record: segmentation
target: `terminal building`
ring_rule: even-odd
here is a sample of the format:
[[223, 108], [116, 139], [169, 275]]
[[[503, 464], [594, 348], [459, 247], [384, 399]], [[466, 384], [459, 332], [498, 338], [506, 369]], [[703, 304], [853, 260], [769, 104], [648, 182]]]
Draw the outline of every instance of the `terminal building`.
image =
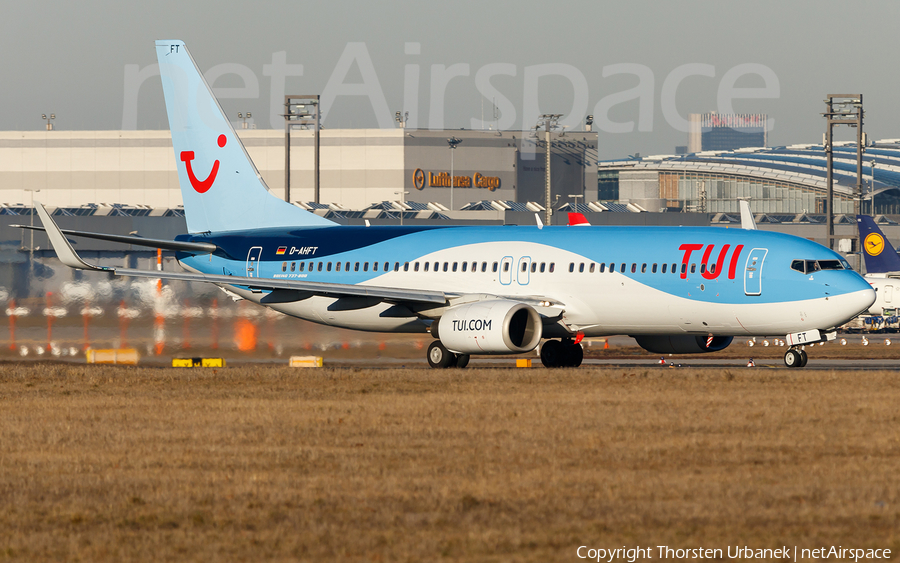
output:
[[[827, 176], [827, 160], [823, 144], [803, 144], [770, 148], [754, 147], [731, 150], [711, 150], [682, 155], [665, 155], [601, 162], [598, 168], [598, 192], [603, 199], [636, 204], [650, 211], [716, 213], [737, 213], [739, 198], [748, 198], [755, 213], [777, 215], [820, 215], [826, 212]], [[900, 215], [900, 138], [872, 143], [864, 148], [862, 170], [863, 178], [862, 211], [873, 215]], [[855, 142], [835, 143], [833, 172], [834, 212], [838, 214], [854, 214], [860, 202], [857, 197], [857, 159]]]

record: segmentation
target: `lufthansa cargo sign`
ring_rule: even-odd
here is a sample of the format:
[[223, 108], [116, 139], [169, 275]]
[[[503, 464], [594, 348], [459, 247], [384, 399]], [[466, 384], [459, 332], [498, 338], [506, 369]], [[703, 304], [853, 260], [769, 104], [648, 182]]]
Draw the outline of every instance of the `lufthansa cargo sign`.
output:
[[[471, 188], [469, 187], [484, 188], [493, 191], [499, 188], [501, 184], [500, 178], [495, 176], [484, 176], [479, 172], [475, 172], [471, 177], [467, 176], [453, 176], [452, 186], [456, 187]], [[413, 174], [413, 179], [414, 185], [417, 190], [423, 190], [426, 186], [433, 187], [451, 187], [451, 177], [449, 173], [445, 172], [440, 172], [436, 174], [433, 172], [425, 172], [421, 169], [416, 169]]]

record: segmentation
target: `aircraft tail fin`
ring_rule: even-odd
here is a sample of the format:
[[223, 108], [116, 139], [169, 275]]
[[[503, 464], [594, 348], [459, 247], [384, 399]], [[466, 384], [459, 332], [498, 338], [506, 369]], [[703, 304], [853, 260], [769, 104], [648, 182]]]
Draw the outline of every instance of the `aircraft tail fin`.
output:
[[176, 40], [157, 40], [156, 47], [188, 229], [192, 232], [225, 231], [270, 227], [327, 226], [335, 223], [277, 198], [269, 190], [182, 41]]
[[865, 261], [867, 273], [900, 272], [900, 256], [871, 217], [867, 215], [858, 215], [857, 220], [862, 249], [862, 255]]

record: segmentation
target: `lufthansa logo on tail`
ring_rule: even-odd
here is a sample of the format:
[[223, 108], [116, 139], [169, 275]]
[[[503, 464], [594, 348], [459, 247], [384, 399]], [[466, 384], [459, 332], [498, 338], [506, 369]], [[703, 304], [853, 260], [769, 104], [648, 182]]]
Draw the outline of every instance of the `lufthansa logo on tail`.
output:
[[871, 233], [864, 238], [864, 248], [867, 254], [874, 256], [880, 255], [884, 248], [884, 238], [877, 233]]
[[[212, 169], [206, 179], [202, 180], [197, 179], [192, 168], [192, 161], [195, 156], [194, 151], [182, 151], [180, 155], [181, 160], [185, 163], [187, 175], [194, 190], [202, 194], [208, 191], [212, 186], [216, 178], [220, 163], [220, 160], [215, 160]], [[217, 138], [217, 143], [220, 148], [225, 146], [227, 139], [223, 133]]]

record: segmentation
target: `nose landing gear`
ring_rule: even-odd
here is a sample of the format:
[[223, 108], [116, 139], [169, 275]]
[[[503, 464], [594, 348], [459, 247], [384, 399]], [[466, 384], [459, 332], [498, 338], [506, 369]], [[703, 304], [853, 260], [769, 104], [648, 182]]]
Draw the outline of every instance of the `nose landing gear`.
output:
[[784, 357], [784, 362], [787, 367], [792, 368], [801, 368], [806, 366], [808, 361], [808, 356], [805, 350], [795, 348], [791, 348], [786, 353]]

